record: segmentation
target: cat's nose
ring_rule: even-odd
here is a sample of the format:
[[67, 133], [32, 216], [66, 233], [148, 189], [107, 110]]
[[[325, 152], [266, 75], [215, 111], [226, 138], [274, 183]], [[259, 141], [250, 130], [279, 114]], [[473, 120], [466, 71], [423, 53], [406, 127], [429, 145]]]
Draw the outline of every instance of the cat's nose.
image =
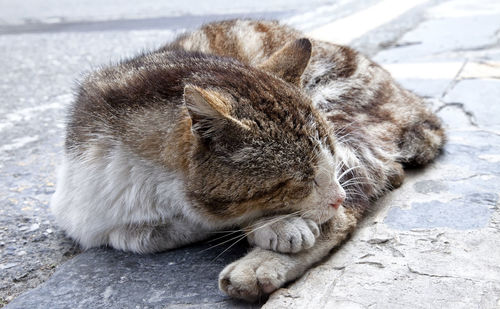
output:
[[338, 209], [340, 207], [344, 200], [344, 197], [341, 196], [336, 198], [335, 197], [334, 201], [329, 204], [332, 207], [336, 209]]

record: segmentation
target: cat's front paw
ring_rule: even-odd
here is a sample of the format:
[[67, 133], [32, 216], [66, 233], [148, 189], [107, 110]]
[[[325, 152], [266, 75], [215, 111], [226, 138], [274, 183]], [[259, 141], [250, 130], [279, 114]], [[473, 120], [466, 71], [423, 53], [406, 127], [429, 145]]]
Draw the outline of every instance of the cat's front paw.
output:
[[219, 276], [219, 288], [231, 297], [242, 299], [249, 301], [254, 301], [265, 295], [267, 295], [284, 285], [287, 281], [286, 274], [288, 268], [285, 261], [279, 258], [273, 257], [274, 252], [257, 249], [258, 250], [241, 259], [226, 266]]
[[319, 229], [317, 224], [313, 221], [309, 219], [304, 219], [300, 217], [278, 217], [266, 218], [262, 219], [253, 224], [251, 229], [247, 233], [247, 237], [250, 244], [261, 248], [284, 253], [296, 253], [311, 248], [314, 244], [316, 239], [319, 235]]

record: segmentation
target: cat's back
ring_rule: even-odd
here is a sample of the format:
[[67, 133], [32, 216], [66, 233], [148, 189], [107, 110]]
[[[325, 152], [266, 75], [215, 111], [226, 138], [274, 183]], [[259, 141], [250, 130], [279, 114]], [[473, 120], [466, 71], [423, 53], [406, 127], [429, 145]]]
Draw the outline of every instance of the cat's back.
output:
[[[184, 80], [197, 72], [206, 71], [211, 61], [214, 64], [216, 57], [209, 58], [198, 53], [192, 53], [176, 51], [143, 55], [101, 69], [91, 73], [81, 82], [70, 115], [70, 120], [75, 117], [82, 117], [89, 116], [89, 112], [100, 114], [102, 121], [110, 121], [117, 117], [125, 116], [124, 112], [151, 107], [167, 106], [174, 108], [182, 94], [184, 85]], [[97, 120], [91, 117], [90, 122]], [[81, 121], [80, 125], [85, 124]]]
[[299, 31], [281, 24], [277, 21], [259, 21], [247, 19], [236, 19], [206, 24], [199, 29], [181, 36], [174, 41], [161, 48], [160, 51], [173, 50], [180, 50], [197, 51], [229, 57], [235, 58], [244, 63], [254, 65], [258, 65], [264, 61], [272, 54], [289, 42], [293, 41], [303, 36]]
[[[199, 51], [205, 53], [234, 58], [244, 63], [254, 66], [258, 66], [279, 50], [287, 43], [306, 36], [305, 34], [277, 21], [237, 19], [206, 24], [199, 29], [181, 36], [158, 51], [160, 52], [176, 50]], [[313, 101], [322, 101], [324, 91], [328, 92], [327, 96], [342, 101], [346, 95], [355, 100], [365, 100], [362, 94], [368, 94], [369, 91], [357, 91], [348, 94], [346, 90], [354, 90], [364, 88], [372, 88], [387, 80], [391, 80], [390, 74], [360, 53], [349, 47], [328, 42], [310, 39], [313, 46], [310, 60], [302, 76], [302, 87], [312, 97]]]
[[[444, 135], [439, 120], [427, 107], [422, 99], [400, 86], [386, 70], [362, 54], [347, 46], [311, 39], [312, 51], [309, 62], [301, 78], [302, 89], [310, 96], [315, 107], [325, 115], [332, 124], [342, 132], [347, 128], [365, 129], [368, 135], [378, 131], [380, 136], [372, 136], [372, 144], [377, 147], [390, 147], [397, 156], [402, 156], [402, 161], [423, 164], [430, 161], [436, 155], [444, 140]], [[160, 50], [174, 49], [195, 50], [232, 57], [251, 65], [258, 66], [289, 42], [307, 36], [299, 31], [275, 21], [243, 20], [232, 20], [208, 24], [193, 32], [183, 35]]]
[[224, 83], [224, 79], [234, 79], [241, 75], [246, 68], [234, 60], [196, 52], [176, 51], [167, 52], [145, 54], [101, 69], [88, 75], [80, 84], [75, 101], [70, 108], [67, 121], [67, 131], [65, 147], [67, 152], [78, 153], [85, 152], [90, 145], [107, 141], [124, 143], [130, 145], [132, 149], [137, 148], [136, 141], [147, 139], [145, 135], [164, 137], [167, 132], [171, 131], [178, 119], [184, 117], [185, 112], [183, 106], [183, 92], [186, 84], [197, 84], [205, 82], [209, 84]]

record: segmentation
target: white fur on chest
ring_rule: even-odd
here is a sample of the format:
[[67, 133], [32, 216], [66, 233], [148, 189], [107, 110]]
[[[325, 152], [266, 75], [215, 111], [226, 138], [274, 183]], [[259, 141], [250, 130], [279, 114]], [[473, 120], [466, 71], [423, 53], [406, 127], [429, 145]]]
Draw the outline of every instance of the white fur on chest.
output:
[[77, 240], [85, 247], [99, 246], [107, 243], [109, 234], [114, 229], [121, 226], [132, 225], [178, 224], [180, 220], [185, 220], [185, 227], [203, 225], [203, 220], [193, 209], [185, 196], [183, 179], [178, 175], [144, 159], [138, 157], [126, 151], [120, 146], [116, 146], [104, 155], [97, 148], [88, 150], [83, 156], [76, 158], [70, 155], [66, 155], [59, 170], [56, 191], [51, 200], [51, 209], [58, 223], [69, 235]]

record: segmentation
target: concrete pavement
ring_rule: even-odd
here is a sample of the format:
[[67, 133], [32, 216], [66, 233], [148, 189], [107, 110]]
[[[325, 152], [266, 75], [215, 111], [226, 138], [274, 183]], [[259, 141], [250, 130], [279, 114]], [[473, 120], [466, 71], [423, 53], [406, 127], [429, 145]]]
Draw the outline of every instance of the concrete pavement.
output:
[[[500, 92], [500, 5], [493, 1], [409, 1], [406, 9], [380, 23], [377, 14], [373, 14], [374, 1], [346, 1], [331, 3], [316, 2], [307, 8], [296, 2], [290, 7], [280, 6], [279, 2], [266, 11], [249, 5], [232, 8], [221, 0], [217, 5], [228, 7], [225, 13], [278, 18], [312, 33], [326, 35], [343, 31], [342, 40], [370, 55], [389, 70], [406, 87], [425, 97], [446, 123], [449, 139], [443, 155], [429, 168], [410, 171], [404, 185], [381, 200], [349, 241], [324, 262], [296, 282], [274, 293], [263, 307], [270, 308], [430, 308], [500, 308], [500, 215], [498, 196], [500, 185]], [[63, 19], [44, 13], [36, 19], [36, 11], [26, 11], [31, 19], [44, 24], [29, 24], [14, 10], [0, 19], [0, 65], [4, 73], [0, 77], [0, 223], [0, 306], [9, 302], [8, 308], [95, 308], [218, 307], [259, 307], [264, 304], [249, 305], [230, 300], [216, 290], [216, 278], [223, 265], [243, 254], [246, 249], [242, 244], [219, 256], [223, 249], [206, 250], [210, 243], [150, 256], [138, 256], [105, 249], [92, 250], [82, 253], [58, 231], [47, 211], [47, 204], [54, 187], [54, 171], [60, 157], [64, 123], [64, 109], [71, 101], [74, 82], [82, 72], [149, 48], [155, 48], [184, 30], [214, 18], [213, 11], [200, 9], [199, 16], [164, 17], [173, 11], [164, 7], [154, 14], [140, 8], [134, 16], [125, 8], [116, 14], [104, 9], [99, 13], [97, 4], [80, 11], [54, 7], [51, 11]], [[342, 27], [350, 21], [350, 25], [369, 24], [374, 27], [360, 27], [350, 35]], [[164, 29], [153, 25], [159, 20], [165, 23]], [[12, 300], [21, 293], [36, 286], [36, 288]], [[107, 24], [105, 32], [98, 29]]]

